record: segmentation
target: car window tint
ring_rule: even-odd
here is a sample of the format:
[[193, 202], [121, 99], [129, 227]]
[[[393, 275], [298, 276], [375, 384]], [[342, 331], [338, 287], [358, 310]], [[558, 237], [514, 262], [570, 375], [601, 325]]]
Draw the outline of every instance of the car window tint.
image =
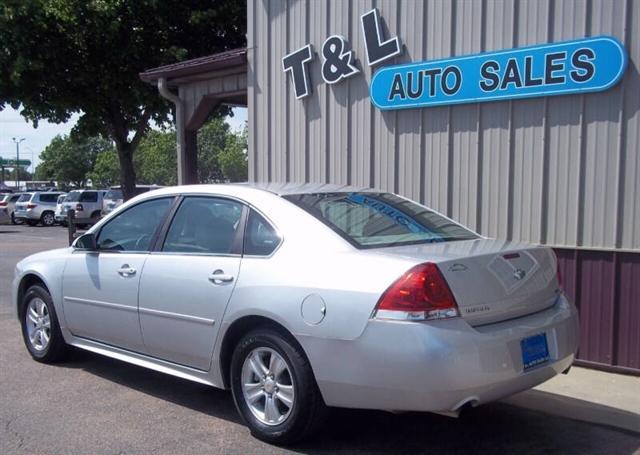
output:
[[474, 239], [477, 235], [452, 221], [418, 204], [393, 194], [369, 192], [357, 193], [326, 193], [287, 195], [285, 198], [302, 208], [330, 227], [358, 248], [369, 248]]
[[114, 218], [101, 229], [97, 241], [99, 250], [132, 251], [148, 251], [153, 235], [169, 208], [173, 198], [162, 198], [140, 203], [126, 210]]
[[49, 203], [53, 203], [57, 202], [57, 199], [59, 194], [57, 193], [42, 193], [39, 198], [40, 202]]
[[20, 195], [15, 195], [11, 197], [10, 202], [17, 202], [20, 197]]
[[17, 202], [25, 202], [30, 201], [31, 198], [33, 194], [31, 193], [25, 193], [21, 195]]
[[181, 204], [169, 228], [162, 250], [168, 252], [223, 254], [231, 254], [242, 211], [242, 204], [227, 199], [200, 197], [186, 197]]
[[80, 198], [80, 202], [97, 202], [98, 200], [98, 192], [96, 191], [86, 191], [81, 194]]
[[244, 247], [244, 255], [263, 255], [268, 256], [276, 249], [279, 244], [281, 239], [275, 230], [260, 214], [252, 209], [249, 215], [245, 232]]

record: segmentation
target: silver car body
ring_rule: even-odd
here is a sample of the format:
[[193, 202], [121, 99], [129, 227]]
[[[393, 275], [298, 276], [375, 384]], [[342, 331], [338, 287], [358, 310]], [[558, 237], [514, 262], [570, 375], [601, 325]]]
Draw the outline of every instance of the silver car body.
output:
[[8, 218], [8, 220], [4, 219], [4, 215], [0, 214], [3, 217], [1, 222], [11, 221], [12, 216], [15, 210], [15, 205], [17, 201], [20, 197], [22, 193], [7, 193], [5, 194], [0, 194], [0, 212], [4, 208], [4, 213]]
[[66, 215], [62, 214], [65, 212], [64, 209], [63, 203], [67, 195], [65, 192], [58, 197], [56, 205], [55, 214], [55, 218], [56, 222], [62, 222], [66, 219]]
[[[554, 254], [547, 248], [478, 237], [472, 240], [359, 250], [312, 215], [280, 196], [289, 193], [337, 191], [328, 186], [301, 186], [201, 185], [166, 188], [138, 196], [114, 211], [88, 231], [95, 233], [125, 210], [141, 202], [168, 195], [204, 195], [238, 200], [260, 213], [277, 229], [282, 241], [270, 256], [106, 252], [88, 252], [72, 247], [45, 252], [28, 257], [17, 265], [12, 294], [16, 308], [26, 285], [36, 277], [44, 282], [52, 296], [66, 342], [74, 346], [215, 387], [229, 388], [225, 341], [232, 328], [257, 318], [267, 318], [293, 335], [308, 357], [323, 398], [328, 406], [413, 411], [455, 412], [468, 403], [476, 406], [532, 387], [571, 367], [578, 344], [578, 311], [559, 289]], [[460, 317], [431, 321], [392, 320], [373, 314], [384, 291], [405, 271], [428, 261], [436, 264], [447, 280], [460, 309]], [[548, 341], [549, 361], [524, 372], [520, 341], [544, 333]], [[516, 284], [512, 273], [503, 274], [503, 256], [519, 251], [527, 277]], [[213, 271], [222, 271], [231, 281], [212, 281]]]
[[61, 192], [30, 192], [28, 193], [22, 193], [21, 197], [15, 205], [14, 215], [17, 220], [21, 220], [29, 222], [39, 222], [45, 213], [50, 213], [54, 218], [56, 207], [57, 199]]
[[76, 222], [81, 223], [86, 223], [98, 219], [101, 215], [104, 194], [105, 195], [108, 190], [83, 190], [70, 191], [64, 201], [60, 210], [60, 214], [56, 216], [56, 221], [64, 221], [67, 217], [68, 211], [71, 209], [75, 210], [75, 214]]

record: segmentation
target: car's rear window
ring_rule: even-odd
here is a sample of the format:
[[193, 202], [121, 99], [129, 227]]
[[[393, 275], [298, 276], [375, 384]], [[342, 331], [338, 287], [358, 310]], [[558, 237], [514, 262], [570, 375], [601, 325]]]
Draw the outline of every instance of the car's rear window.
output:
[[389, 193], [363, 192], [350, 193], [342, 192], [340, 193], [320, 193], [289, 195], [283, 197], [322, 221], [355, 246], [359, 248], [372, 248], [427, 243], [474, 239], [477, 235], [439, 214], [411, 201]]
[[30, 201], [31, 197], [32, 197], [33, 193], [23, 193], [20, 197], [17, 202], [25, 202]]
[[123, 194], [121, 190], [117, 189], [112, 189], [108, 191], [104, 197], [105, 199], [114, 200], [123, 199]]

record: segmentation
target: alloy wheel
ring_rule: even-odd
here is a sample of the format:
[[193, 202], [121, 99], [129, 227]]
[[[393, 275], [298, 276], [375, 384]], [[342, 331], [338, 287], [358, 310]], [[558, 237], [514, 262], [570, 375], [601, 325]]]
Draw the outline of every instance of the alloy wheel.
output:
[[51, 323], [49, 311], [47, 304], [41, 299], [37, 297], [29, 301], [25, 317], [28, 339], [32, 347], [37, 351], [43, 351], [48, 347], [51, 337]]
[[261, 423], [271, 426], [281, 424], [289, 417], [295, 401], [295, 392], [290, 367], [281, 355], [273, 349], [265, 347], [255, 349], [249, 353], [244, 362], [241, 375], [243, 396], [251, 412]]
[[49, 226], [53, 225], [55, 223], [55, 219], [53, 214], [49, 213], [45, 213], [43, 216], [42, 220], [44, 225]]

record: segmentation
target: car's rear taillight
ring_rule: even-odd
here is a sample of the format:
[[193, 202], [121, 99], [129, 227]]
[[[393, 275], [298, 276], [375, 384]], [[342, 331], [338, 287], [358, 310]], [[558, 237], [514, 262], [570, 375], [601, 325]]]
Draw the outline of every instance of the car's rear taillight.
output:
[[460, 316], [459, 310], [454, 297], [447, 283], [435, 263], [425, 263], [414, 267], [405, 273], [388, 288], [379, 300], [373, 315], [375, 318], [403, 320], [424, 320], [445, 319]]
[[6, 207], [8, 204], [8, 202], [0, 202], [0, 207]]
[[75, 210], [78, 211], [83, 211], [83, 205], [79, 203], [77, 205], [76, 203]]
[[38, 206], [37, 205], [37, 204], [32, 203], [28, 203], [27, 205], [27, 209], [32, 209]]

